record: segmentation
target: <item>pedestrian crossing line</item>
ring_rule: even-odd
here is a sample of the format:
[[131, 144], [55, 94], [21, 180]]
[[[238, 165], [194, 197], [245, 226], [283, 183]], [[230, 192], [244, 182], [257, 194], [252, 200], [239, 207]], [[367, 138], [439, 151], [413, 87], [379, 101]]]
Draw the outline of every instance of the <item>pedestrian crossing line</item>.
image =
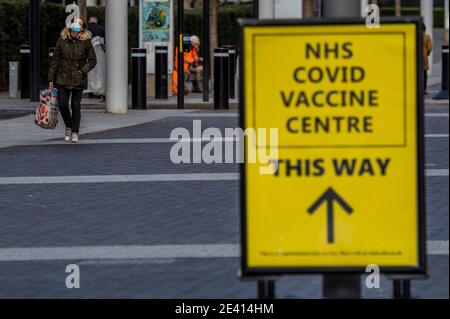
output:
[[135, 182], [165, 182], [196, 181], [214, 181], [237, 180], [239, 179], [239, 173], [196, 173], [194, 174], [157, 174], [135, 175], [97, 175], [75, 176], [44, 176], [10, 177], [0, 177], [0, 185], [31, 184], [61, 184], [84, 183], [112, 183]]
[[[16, 248], [0, 248], [0, 262], [11, 261], [38, 261], [61, 260], [131, 260], [159, 258], [236, 258], [240, 257], [240, 245], [236, 244], [195, 244], [193, 245], [128, 245], [106, 246], [85, 246], [63, 247], [38, 247]], [[429, 240], [427, 243], [427, 255], [449, 256], [449, 240]]]
[[[81, 139], [78, 145], [83, 144], [151, 144], [174, 143], [178, 143], [182, 142], [186, 143], [199, 142], [239, 142], [239, 139], [229, 137], [223, 138], [216, 138], [212, 139], [206, 138], [186, 138], [181, 140], [168, 138], [128, 138], [116, 139], [112, 138], [108, 139]], [[47, 141], [21, 144], [21, 146], [37, 146], [60, 145], [65, 145], [72, 146], [72, 144], [68, 144], [67, 142], [58, 140], [59, 141]], [[424, 134], [425, 138], [449, 138], [449, 134]]]
[[[239, 117], [239, 113], [237, 112], [223, 113], [204, 113], [188, 112], [190, 113], [180, 114], [181, 115], [175, 114], [169, 116], [173, 117]], [[430, 112], [423, 115], [426, 117], [449, 117], [449, 113], [436, 113]]]
[[427, 117], [449, 117], [449, 113], [425, 113], [424, 116]]
[[425, 134], [425, 137], [428, 138], [449, 138], [449, 134]]
[[[239, 173], [187, 173], [183, 174], [155, 174], [133, 175], [95, 175], [73, 176], [31, 176], [9, 177], [0, 177], [0, 185], [12, 185], [35, 184], [63, 184], [86, 183], [115, 183], [138, 182], [171, 182], [194, 181], [221, 181], [240, 180]], [[425, 175], [430, 177], [441, 176], [449, 176], [449, 169], [425, 169]]]
[[449, 176], [449, 169], [426, 169], [425, 171], [425, 175], [429, 177], [438, 176]]
[[185, 113], [183, 114], [171, 114], [170, 117], [196, 117], [200, 118], [205, 117], [239, 117], [239, 113], [233, 110], [227, 112], [223, 112], [219, 113], [215, 111], [216, 112], [198, 112], [194, 110], [195, 111]]
[[[211, 139], [207, 138], [186, 138], [178, 140], [179, 139], [163, 138], [142, 138], [120, 139], [81, 139], [77, 145], [84, 144], [148, 144], [171, 143], [177, 143], [184, 142], [182, 143], [203, 142], [237, 142], [238, 139], [230, 137], [223, 138], [215, 138]], [[47, 141], [35, 143], [21, 144], [21, 146], [33, 146], [56, 145], [66, 145], [70, 146], [73, 144], [68, 144], [66, 141]]]

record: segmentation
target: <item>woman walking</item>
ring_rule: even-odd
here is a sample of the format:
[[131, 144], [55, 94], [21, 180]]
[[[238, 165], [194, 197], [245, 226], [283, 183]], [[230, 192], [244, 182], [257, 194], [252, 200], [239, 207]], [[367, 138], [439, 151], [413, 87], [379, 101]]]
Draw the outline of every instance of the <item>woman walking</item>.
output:
[[[81, 100], [83, 90], [87, 88], [87, 73], [94, 68], [97, 62], [94, 49], [91, 43], [91, 33], [86, 28], [86, 22], [82, 17], [76, 19], [69, 28], [64, 28], [56, 44], [53, 57], [49, 69], [49, 74], [48, 79], [50, 88], [56, 87], [58, 90], [60, 111], [66, 127], [64, 140], [70, 142], [77, 143], [81, 117]], [[71, 113], [68, 106], [70, 98], [71, 100]]]

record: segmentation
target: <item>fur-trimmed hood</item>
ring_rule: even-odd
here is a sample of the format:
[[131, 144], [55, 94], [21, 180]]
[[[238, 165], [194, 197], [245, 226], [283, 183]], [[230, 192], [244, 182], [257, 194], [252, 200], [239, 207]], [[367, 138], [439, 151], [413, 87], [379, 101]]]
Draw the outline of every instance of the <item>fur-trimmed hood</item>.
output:
[[[82, 31], [81, 30], [79, 40], [90, 40], [92, 37], [92, 33], [88, 30], [86, 29]], [[62, 39], [67, 40], [65, 39], [69, 39], [70, 32], [71, 32], [69, 28], [65, 27], [67, 28], [64, 28], [60, 35]]]

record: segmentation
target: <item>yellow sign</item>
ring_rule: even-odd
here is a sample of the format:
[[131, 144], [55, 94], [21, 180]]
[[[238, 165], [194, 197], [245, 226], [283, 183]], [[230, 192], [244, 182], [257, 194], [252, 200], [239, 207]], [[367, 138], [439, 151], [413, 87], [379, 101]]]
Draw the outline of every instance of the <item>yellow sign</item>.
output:
[[277, 158], [271, 158], [273, 170], [271, 174], [261, 174], [261, 163], [245, 163], [241, 172], [243, 181], [243, 274], [291, 272], [342, 269], [363, 270], [368, 264], [378, 264], [383, 271], [401, 271], [424, 272], [422, 180], [421, 139], [421, 96], [419, 92], [421, 65], [418, 21], [405, 23], [395, 22], [382, 24], [379, 29], [369, 29], [363, 24], [283, 25], [243, 25], [243, 103], [241, 107], [243, 128], [265, 129], [278, 128], [278, 145], [256, 139], [246, 142], [246, 159], [250, 152], [278, 150]]

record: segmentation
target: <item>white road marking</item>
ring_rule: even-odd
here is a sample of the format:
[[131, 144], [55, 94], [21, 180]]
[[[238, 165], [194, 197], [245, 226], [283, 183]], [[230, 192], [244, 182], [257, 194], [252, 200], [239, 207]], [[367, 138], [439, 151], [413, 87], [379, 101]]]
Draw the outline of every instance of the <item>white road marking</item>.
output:
[[[169, 115], [172, 117], [239, 117], [239, 112], [221, 113], [203, 113], [189, 112], [191, 113], [187, 113], [180, 115]], [[435, 113], [429, 112], [424, 114], [425, 117], [449, 117], [449, 113]]]
[[176, 114], [170, 116], [173, 117], [200, 117], [198, 118], [205, 117], [239, 117], [239, 113], [235, 111], [230, 111], [229, 113], [221, 112], [223, 113], [218, 113], [210, 112], [212, 113], [204, 112], [197, 112], [194, 110], [195, 111], [191, 112], [180, 115]]
[[[62, 184], [85, 183], [112, 183], [135, 182], [155, 182], [200, 181], [214, 181], [239, 180], [239, 173], [196, 173], [190, 174], [158, 174], [136, 175], [96, 175], [74, 176], [32, 176], [10, 177], [0, 177], [0, 185], [36, 184]], [[425, 176], [449, 176], [449, 169], [425, 169]]]
[[[77, 145], [84, 144], [137, 144], [168, 143], [172, 143], [183, 142], [187, 143], [198, 142], [233, 142], [239, 140], [231, 137], [225, 137], [223, 138], [188, 138], [184, 139], [158, 138], [143, 138], [121, 139], [81, 139]], [[56, 141], [46, 141], [34, 143], [22, 144], [20, 146], [32, 146], [55, 145], [64, 145], [73, 146], [73, 144], [60, 140]]]
[[[198, 244], [196, 245], [143, 245], [115, 246], [86, 246], [64, 247], [44, 247], [10, 248], [0, 248], [0, 261], [37, 261], [60, 260], [133, 260], [167, 258], [235, 258], [240, 257], [240, 245], [236, 244]], [[429, 240], [427, 243], [427, 255], [437, 255], [448, 256], [449, 252], [449, 240]]]
[[173, 181], [177, 182], [182, 181], [214, 181], [235, 180], [239, 179], [239, 173], [198, 173], [196, 174], [159, 174], [137, 175], [98, 175], [76, 176], [40, 176], [18, 177], [0, 177], [0, 185], [31, 184], [61, 184], [84, 183], [109, 183], [132, 182], [169, 182]]
[[[187, 143], [198, 142], [240, 142], [240, 140], [236, 138], [230, 137], [225, 137], [223, 138], [188, 138], [184, 139], [158, 138], [147, 138], [113, 139], [115, 138], [107, 139], [80, 139], [80, 142], [76, 145], [85, 144], [149, 144], [170, 143], [183, 142]], [[21, 146], [37, 146], [60, 145], [64, 145], [73, 146], [73, 144], [68, 143], [61, 140], [55, 140], [51, 141], [35, 142], [31, 143], [21, 144]], [[449, 138], [449, 134], [425, 134], [425, 138]]]
[[109, 259], [137, 259], [160, 258], [216, 258], [239, 257], [239, 246], [234, 244], [213, 244], [211, 245], [156, 245], [140, 246], [136, 245], [130, 246], [90, 246], [68, 247], [46, 247], [24, 248], [0, 248], [0, 261], [27, 261], [46, 260]]
[[432, 177], [433, 176], [449, 176], [449, 169], [426, 169], [426, 174], [424, 175]]
[[424, 116], [427, 117], [449, 117], [449, 113], [425, 113]]
[[449, 241], [447, 240], [428, 240], [427, 243], [427, 254], [430, 255], [449, 255]]
[[449, 138], [449, 134], [425, 134], [425, 137], [428, 138]]

